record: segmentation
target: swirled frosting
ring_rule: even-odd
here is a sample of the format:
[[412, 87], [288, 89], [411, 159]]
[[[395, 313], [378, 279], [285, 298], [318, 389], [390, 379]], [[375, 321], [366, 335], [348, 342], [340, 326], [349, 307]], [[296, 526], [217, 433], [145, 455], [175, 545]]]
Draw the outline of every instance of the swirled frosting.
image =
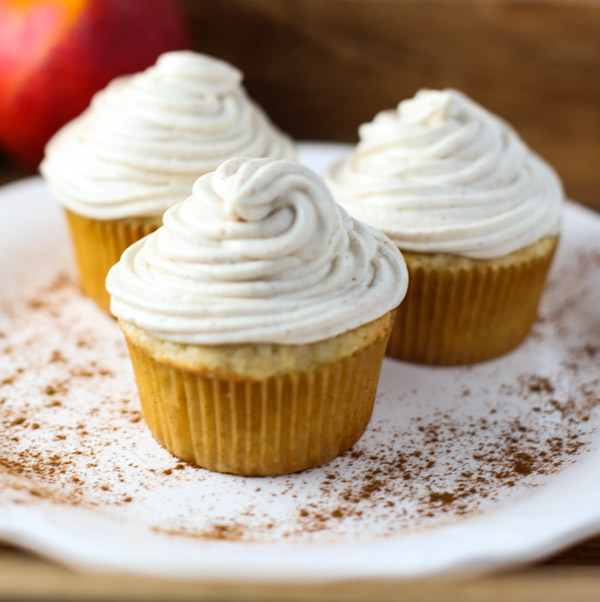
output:
[[476, 258], [499, 257], [524, 247], [545, 236], [558, 233], [563, 194], [560, 182], [553, 170], [526, 146], [512, 128], [459, 92], [452, 90], [422, 90], [414, 98], [401, 102], [395, 110], [380, 112], [372, 122], [364, 124], [359, 128], [360, 142], [346, 159], [332, 166], [326, 178], [335, 198], [355, 217], [381, 229], [403, 250], [446, 253]]
[[302, 344], [327, 339], [377, 319], [399, 304], [406, 292], [408, 276], [405, 263], [396, 246], [380, 232], [351, 218], [333, 199], [323, 181], [307, 168], [293, 162], [238, 158], [224, 162], [217, 170], [198, 178], [189, 199], [166, 210], [161, 228], [127, 249], [108, 275], [107, 288], [111, 296], [111, 311], [117, 317], [148, 330], [160, 339], [193, 344], [259, 343]]
[[181, 51], [163, 54], [154, 66], [141, 73], [116, 79], [94, 97], [90, 106], [84, 113], [61, 129], [49, 142], [41, 170], [59, 203], [79, 214], [96, 219], [116, 219], [124, 217], [161, 215], [166, 208], [186, 198], [195, 180], [201, 175], [215, 169], [225, 159], [238, 156], [294, 159], [294, 150], [291, 140], [274, 127], [259, 107], [249, 99], [241, 83], [242, 73], [225, 62], [197, 53]]

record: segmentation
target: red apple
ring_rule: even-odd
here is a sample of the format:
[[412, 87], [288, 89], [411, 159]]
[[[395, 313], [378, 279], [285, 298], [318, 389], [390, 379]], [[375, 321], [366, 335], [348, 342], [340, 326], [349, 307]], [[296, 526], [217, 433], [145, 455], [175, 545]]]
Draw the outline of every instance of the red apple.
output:
[[87, 106], [93, 94], [118, 75], [140, 71], [152, 64], [162, 52], [188, 47], [183, 17], [177, 0], [0, 0], [0, 142], [12, 156], [33, 167], [37, 166], [42, 158], [44, 145], [53, 133]]

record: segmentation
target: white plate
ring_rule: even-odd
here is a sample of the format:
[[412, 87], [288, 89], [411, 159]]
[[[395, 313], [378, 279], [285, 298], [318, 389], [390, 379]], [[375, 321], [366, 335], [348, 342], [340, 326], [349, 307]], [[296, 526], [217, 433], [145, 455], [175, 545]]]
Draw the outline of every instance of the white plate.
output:
[[[0, 295], [0, 421], [4, 427], [0, 445], [0, 537], [79, 568], [168, 577], [312, 582], [355, 578], [413, 577], [489, 569], [536, 559], [600, 530], [599, 382], [600, 338], [600, 218], [574, 203], [566, 207], [561, 244], [542, 305], [541, 318], [521, 348], [495, 361], [470, 367], [434, 369], [385, 360], [374, 415], [367, 432], [352, 452], [325, 466], [295, 476], [255, 479], [215, 474], [180, 463], [154, 441], [140, 418], [132, 374], [117, 324], [76, 292], [67, 233], [60, 212], [39, 178], [31, 178], [0, 190], [0, 271], [3, 283]], [[322, 145], [302, 145], [302, 159], [319, 170], [345, 147]]]

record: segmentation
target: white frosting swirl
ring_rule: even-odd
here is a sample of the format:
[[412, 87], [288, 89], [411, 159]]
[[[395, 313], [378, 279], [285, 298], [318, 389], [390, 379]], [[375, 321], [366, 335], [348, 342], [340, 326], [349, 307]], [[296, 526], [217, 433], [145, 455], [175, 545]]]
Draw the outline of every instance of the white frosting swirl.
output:
[[327, 339], [377, 319], [398, 305], [406, 293], [408, 278], [405, 263], [396, 246], [380, 232], [353, 219], [334, 201], [323, 181], [307, 168], [293, 162], [239, 158], [224, 162], [216, 171], [197, 179], [190, 198], [166, 211], [160, 229], [128, 248], [107, 276], [107, 288], [111, 295], [111, 311], [117, 317], [148, 330], [164, 340], [195, 344], [255, 343], [302, 344]]
[[457, 91], [451, 90], [438, 91], [422, 90], [414, 98], [401, 102], [395, 111], [383, 111], [373, 121], [359, 127], [360, 142], [345, 160], [332, 166], [326, 178], [335, 198], [355, 217], [381, 229], [403, 250], [446, 253], [476, 258], [490, 258], [502, 256], [533, 243], [543, 236], [558, 234], [563, 194], [559, 179], [550, 167], [529, 149], [508, 125]]
[[259, 107], [250, 100], [241, 84], [242, 74], [226, 62], [188, 51], [164, 53], [153, 66], [141, 73], [116, 79], [94, 97], [90, 106], [84, 113], [61, 129], [49, 142], [41, 169], [53, 193], [61, 203], [78, 214], [97, 219], [116, 219], [124, 217], [161, 215], [167, 207], [186, 199], [195, 180], [201, 175], [215, 169], [225, 159], [238, 156], [294, 159], [294, 150], [291, 140], [274, 127]]

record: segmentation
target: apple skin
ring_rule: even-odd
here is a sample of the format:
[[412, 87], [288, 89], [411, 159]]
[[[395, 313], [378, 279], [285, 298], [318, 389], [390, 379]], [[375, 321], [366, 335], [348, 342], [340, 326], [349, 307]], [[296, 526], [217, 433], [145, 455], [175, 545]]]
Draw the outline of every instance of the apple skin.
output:
[[0, 0], [0, 143], [11, 156], [34, 169], [41, 160], [46, 142], [60, 127], [83, 111], [88, 105], [94, 93], [104, 87], [116, 76], [140, 71], [153, 64], [162, 52], [190, 47], [183, 16], [177, 0]]

